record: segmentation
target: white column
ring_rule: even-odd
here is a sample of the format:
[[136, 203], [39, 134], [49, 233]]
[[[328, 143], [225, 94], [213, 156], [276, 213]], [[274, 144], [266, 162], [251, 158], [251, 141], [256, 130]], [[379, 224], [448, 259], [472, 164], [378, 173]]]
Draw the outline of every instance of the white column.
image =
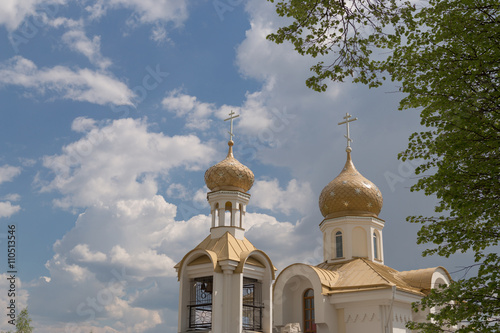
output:
[[222, 306], [222, 326], [220, 331], [214, 331], [212, 332], [231, 333], [241, 333], [242, 331], [241, 313], [242, 303], [242, 291], [238, 282], [241, 278], [241, 274], [234, 274], [237, 264], [230, 261], [226, 262], [219, 262], [223, 272], [223, 283], [222, 290], [224, 303]]
[[219, 215], [219, 222], [217, 226], [220, 227], [220, 226], [224, 226], [225, 214], [225, 207], [222, 207], [222, 209], [220, 204], [218, 209]]

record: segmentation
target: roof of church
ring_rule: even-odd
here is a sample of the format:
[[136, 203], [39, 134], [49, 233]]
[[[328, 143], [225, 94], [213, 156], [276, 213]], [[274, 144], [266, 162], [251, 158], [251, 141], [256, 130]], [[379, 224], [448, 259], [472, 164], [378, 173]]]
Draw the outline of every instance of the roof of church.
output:
[[325, 186], [320, 195], [319, 200], [319, 205], [322, 215], [326, 218], [332, 218], [344, 216], [368, 216], [377, 217], [381, 210], [383, 203], [383, 199], [380, 190], [374, 184], [359, 173], [356, 169], [351, 159], [351, 150], [349, 146], [347, 150], [347, 159], [344, 167], [338, 176]]
[[208, 256], [201, 256], [188, 263], [188, 266], [213, 262], [215, 271], [219, 271], [220, 269], [219, 263], [222, 261], [229, 260], [240, 263], [242, 262], [251, 265], [261, 267], [265, 267], [265, 265], [257, 259], [253, 257], [250, 257], [253, 252], [258, 252], [265, 257], [272, 267], [272, 274], [274, 280], [274, 272], [276, 268], [272, 266], [270, 258], [263, 251], [259, 250], [249, 241], [246, 238], [240, 239], [235, 238], [231, 233], [227, 232], [218, 238], [214, 238], [210, 235], [208, 236], [190, 252], [184, 256], [182, 260], [178, 264], [174, 266], [178, 271], [178, 276], [180, 276], [180, 269], [183, 265], [184, 261], [188, 258], [191, 253], [198, 250], [205, 252]]
[[227, 232], [219, 238], [212, 239], [210, 235], [205, 238], [196, 248], [201, 249], [212, 251], [217, 255], [218, 261], [229, 260], [240, 261], [240, 255], [244, 252], [249, 252], [257, 250], [250, 241], [245, 238], [241, 239], [243, 240], [236, 239], [231, 233]]
[[[336, 273], [335, 281], [331, 281], [330, 285], [324, 293], [327, 294], [351, 292], [390, 288], [395, 285], [397, 289], [404, 291], [423, 296], [429, 292], [431, 285], [432, 274], [440, 267], [401, 272], [387, 266], [373, 262], [364, 258], [357, 258], [337, 263], [322, 263], [316, 266], [316, 268]], [[321, 285], [326, 286], [323, 280]]]
[[211, 167], [205, 172], [205, 182], [207, 186], [211, 191], [228, 190], [235, 190], [244, 192], [248, 192], [252, 186], [254, 181], [254, 173], [247, 167], [234, 158], [232, 146], [235, 144], [231, 139], [228, 143], [229, 147], [227, 156], [225, 159]]

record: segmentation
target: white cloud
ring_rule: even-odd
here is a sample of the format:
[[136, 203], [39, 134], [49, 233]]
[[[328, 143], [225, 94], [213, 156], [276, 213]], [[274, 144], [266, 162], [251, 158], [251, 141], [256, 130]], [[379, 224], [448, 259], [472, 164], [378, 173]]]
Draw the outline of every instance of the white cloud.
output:
[[84, 133], [96, 128], [96, 120], [85, 117], [79, 117], [73, 120], [72, 124], [71, 129], [76, 132], [79, 132]]
[[[180, 258], [205, 237], [209, 229], [209, 218], [199, 216], [185, 222], [175, 222], [176, 207], [168, 203], [161, 196], [155, 195], [153, 197], [130, 200], [118, 200], [107, 205], [90, 207], [79, 216], [74, 227], [61, 239], [54, 244], [54, 257], [47, 262], [46, 266], [50, 273], [50, 278], [44, 278], [31, 288], [30, 312], [39, 316], [50, 316], [53, 322], [67, 322], [70, 327], [91, 327], [96, 332], [144, 332], [162, 323], [163, 319], [156, 307], [156, 298], [142, 298], [140, 304], [136, 304], [138, 294], [153, 293], [173, 297], [177, 287], [176, 273], [173, 267]], [[41, 332], [65, 332], [52, 325]], [[46, 308], [46, 300], [49, 294], [54, 306], [50, 310]], [[178, 304], [170, 299], [165, 301], [171, 306], [171, 311], [175, 311]], [[156, 281], [165, 281], [160, 285]]]
[[246, 227], [247, 231], [245, 237], [251, 241], [254, 246], [266, 252], [273, 262], [274, 266], [281, 270], [293, 263], [300, 262], [309, 262], [316, 264], [322, 261], [323, 257], [321, 238], [315, 243], [309, 229], [303, 231], [301, 221], [294, 224], [287, 222], [280, 222], [274, 217], [266, 214], [254, 213], [246, 213]]
[[64, 66], [57, 66], [50, 68], [43, 68], [39, 69], [33, 62], [21, 56], [15, 56], [9, 60], [0, 64], [0, 85], [14, 85], [32, 89], [43, 95], [53, 92], [53, 98], [60, 98], [81, 101], [103, 105], [107, 104], [124, 105], [133, 105], [132, 101], [134, 94], [126, 85], [115, 78], [108, 73], [92, 71], [88, 69], [79, 69], [73, 70]]
[[99, 2], [108, 7], [115, 8], [124, 7], [133, 10], [138, 16], [138, 20], [142, 23], [149, 23], [157, 21], [164, 21], [168, 22], [170, 21], [178, 25], [182, 24], [188, 15], [187, 4], [187, 0], [146, 0], [148, 1], [140, 0], [102, 0]]
[[224, 105], [217, 107], [212, 103], [200, 102], [197, 97], [182, 93], [179, 89], [170, 91], [162, 101], [162, 106], [168, 111], [172, 112], [178, 117], [185, 118], [186, 124], [186, 128], [200, 130], [207, 130], [212, 124], [212, 117], [219, 119], [226, 119], [231, 111], [244, 117], [245, 121], [235, 123], [234, 125], [238, 132], [247, 135], [256, 135], [272, 127], [275, 116], [272, 109], [266, 106], [266, 101], [269, 97], [270, 91], [272, 84], [266, 84], [262, 91], [248, 93], [242, 106]]
[[7, 217], [9, 217], [19, 211], [22, 208], [18, 205], [12, 205], [12, 203], [8, 201], [6, 202], [0, 202], [0, 218]]
[[290, 180], [286, 189], [280, 188], [277, 178], [270, 180], [257, 180], [253, 186], [251, 191], [252, 195], [252, 205], [261, 208], [270, 210], [274, 212], [280, 212], [285, 214], [289, 214], [294, 211], [304, 214], [308, 212], [313, 207], [314, 195], [310, 185], [308, 182], [300, 182], [295, 179]]
[[182, 167], [189, 170], [197, 170], [211, 160], [214, 152], [213, 148], [200, 142], [198, 138], [192, 135], [168, 137], [160, 133], [154, 133], [149, 131], [147, 123], [143, 120], [123, 119], [116, 120], [100, 128], [92, 128], [92, 120], [77, 118], [72, 127], [78, 130], [88, 130], [83, 138], [64, 147], [61, 155], [48, 156], [44, 158], [44, 165], [55, 173], [54, 179], [48, 184], [42, 185], [42, 191], [56, 190], [62, 193], [65, 197], [56, 201], [56, 205], [66, 208], [99, 205], [121, 200], [151, 197], [157, 192], [157, 184], [155, 178], [160, 174], [167, 174], [173, 168]]
[[5, 25], [8, 30], [12, 31], [16, 30], [19, 26], [27, 17], [37, 15], [37, 10], [42, 14], [48, 9], [44, 9], [44, 7], [50, 7], [51, 11], [66, 2], [63, 0], [2, 0], [0, 3], [0, 25]]
[[206, 129], [210, 128], [211, 123], [210, 116], [216, 112], [216, 108], [213, 104], [209, 103], [200, 102], [196, 97], [181, 93], [180, 90], [174, 90], [169, 92], [167, 96], [162, 100], [162, 104], [165, 109], [176, 114], [177, 117], [186, 117], [186, 127], [192, 129], [206, 130]]
[[6, 195], [1, 198], [2, 200], [15, 201], [19, 201], [21, 197], [20, 195], [15, 193], [11, 193]]
[[84, 263], [93, 262], [105, 262], [107, 258], [106, 254], [103, 253], [98, 251], [96, 252], [92, 252], [89, 250], [89, 246], [86, 244], [77, 244], [69, 253], [73, 260]]
[[5, 165], [0, 167], [0, 184], [4, 183], [5, 182], [12, 181], [15, 177], [21, 173], [21, 168], [8, 165]]
[[105, 15], [109, 9], [116, 9], [125, 8], [133, 11], [134, 13], [129, 22], [133, 24], [141, 23], [170, 22], [174, 23], [177, 26], [181, 25], [188, 17], [187, 0], [110, 0], [97, 0], [95, 4], [90, 5], [85, 8], [90, 14], [90, 19], [97, 19]]
[[70, 30], [63, 34], [62, 41], [68, 45], [71, 50], [81, 53], [88, 58], [91, 63], [97, 65], [101, 70], [105, 69], [112, 64], [111, 60], [110, 60], [102, 55], [100, 49], [100, 45], [101, 41], [100, 36], [95, 36], [91, 39], [88, 38], [83, 30], [78, 29], [76, 30]]

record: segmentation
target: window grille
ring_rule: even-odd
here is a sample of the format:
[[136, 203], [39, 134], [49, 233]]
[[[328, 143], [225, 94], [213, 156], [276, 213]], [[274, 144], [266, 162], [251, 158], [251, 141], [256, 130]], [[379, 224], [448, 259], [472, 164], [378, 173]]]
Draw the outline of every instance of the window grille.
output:
[[211, 329], [212, 323], [212, 302], [213, 280], [213, 276], [197, 278], [192, 280], [191, 291], [191, 301], [189, 307], [189, 328], [192, 330], [202, 330]]
[[242, 321], [243, 329], [246, 330], [262, 332], [262, 322], [263, 312], [264, 306], [262, 302], [262, 283], [254, 279], [244, 278], [243, 281], [243, 316]]

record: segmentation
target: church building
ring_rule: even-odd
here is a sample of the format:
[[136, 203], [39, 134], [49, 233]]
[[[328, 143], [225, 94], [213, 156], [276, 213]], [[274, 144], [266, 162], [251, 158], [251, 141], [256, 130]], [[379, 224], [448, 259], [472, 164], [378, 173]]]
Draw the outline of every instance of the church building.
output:
[[405, 326], [407, 322], [425, 320], [426, 312], [413, 313], [410, 305], [429, 293], [432, 288], [451, 283], [451, 279], [446, 269], [439, 267], [400, 272], [384, 265], [383, 229], [386, 222], [378, 217], [383, 201], [380, 190], [355, 169], [351, 156], [349, 123], [357, 119], [347, 114], [339, 125], [345, 124], [347, 128], [346, 163], [339, 175], [325, 186], [319, 198], [319, 206], [324, 219], [319, 225], [323, 238], [323, 261], [316, 266], [300, 263], [293, 264], [285, 268], [275, 277], [276, 269], [264, 251], [255, 248], [245, 237], [245, 213], [254, 179], [252, 171], [233, 157], [233, 121], [237, 116], [232, 112], [227, 120], [231, 121], [230, 139], [227, 157], [206, 171], [205, 180], [208, 190], [207, 199], [211, 208], [211, 233], [175, 266], [180, 284], [178, 332], [240, 333], [244, 332], [365, 333], [409, 333]]
[[352, 149], [350, 145], [349, 123], [358, 119], [347, 114], [339, 125], [346, 124], [347, 132], [346, 163], [340, 174], [324, 187], [319, 198], [319, 206], [324, 219], [319, 225], [323, 238], [323, 261], [315, 266], [299, 263], [293, 264], [282, 270], [275, 282], [273, 298], [274, 311], [273, 318], [277, 332], [286, 327], [301, 327], [297, 332], [312, 333], [401, 333], [411, 332], [405, 327], [407, 322], [425, 320], [427, 312], [416, 313], [412, 311], [411, 305], [429, 293], [431, 288], [450, 283], [451, 278], [445, 268], [440, 267], [399, 272], [384, 264], [383, 229], [386, 222], [378, 217], [383, 203], [381, 192], [373, 183], [361, 175], [355, 168], [351, 157]]

